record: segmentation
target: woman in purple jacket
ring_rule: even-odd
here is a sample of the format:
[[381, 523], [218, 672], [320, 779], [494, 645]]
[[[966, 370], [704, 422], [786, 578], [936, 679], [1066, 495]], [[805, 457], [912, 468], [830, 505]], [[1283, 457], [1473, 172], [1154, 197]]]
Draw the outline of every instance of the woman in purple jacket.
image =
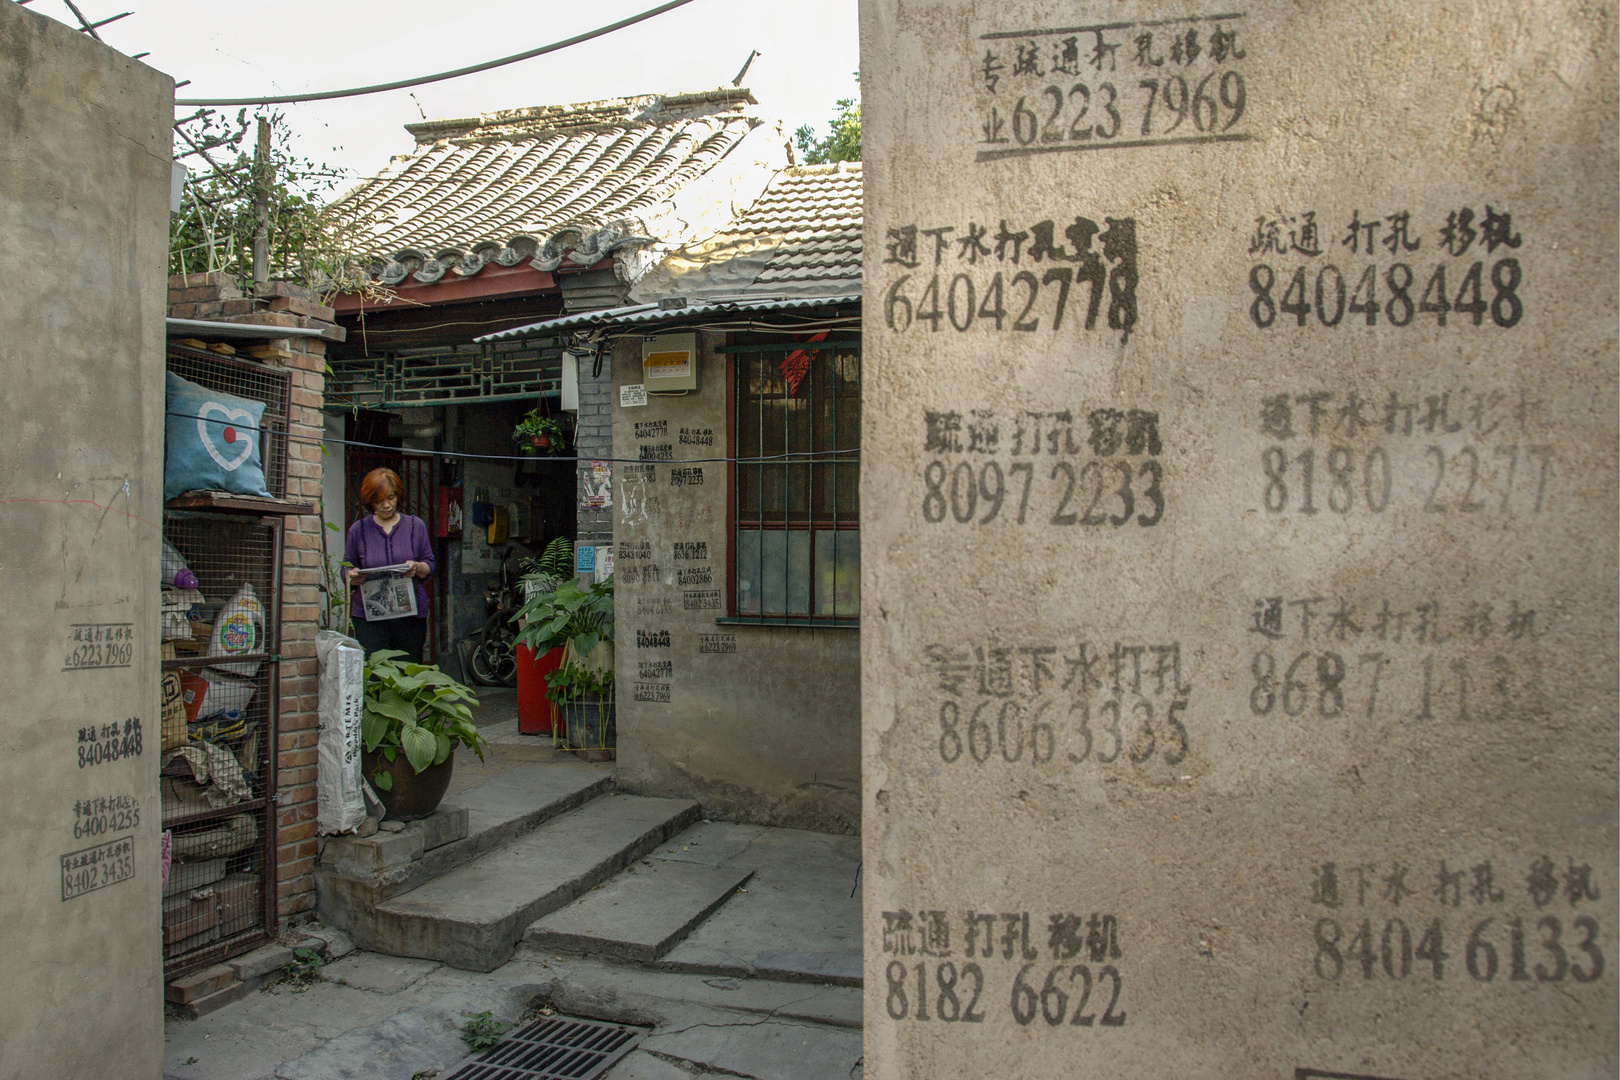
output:
[[[347, 571], [352, 593], [353, 634], [368, 655], [383, 648], [403, 650], [410, 661], [422, 663], [427, 624], [427, 594], [421, 580], [433, 574], [435, 562], [427, 527], [420, 518], [400, 512], [401, 479], [392, 469], [378, 468], [365, 475], [360, 488], [361, 505], [368, 513], [348, 529], [344, 560], [351, 568]], [[404, 564], [415, 581], [417, 615], [368, 622], [357, 586], [366, 568]]]

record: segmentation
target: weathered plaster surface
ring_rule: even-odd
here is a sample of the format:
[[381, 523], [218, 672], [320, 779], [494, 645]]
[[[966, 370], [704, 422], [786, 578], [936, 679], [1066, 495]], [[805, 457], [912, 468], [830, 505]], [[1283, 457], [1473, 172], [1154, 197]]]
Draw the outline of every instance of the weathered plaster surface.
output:
[[[163, 347], [172, 80], [54, 21], [7, 3], [0, 8], [0, 356], [7, 385], [0, 404], [0, 586], [6, 600], [0, 659], [8, 694], [0, 731], [0, 905], [5, 914], [0, 976], [7, 1019], [0, 1031], [0, 1077], [158, 1076], [162, 1041], [157, 778], [159, 738], [157, 606], [163, 415]], [[128, 839], [128, 855], [95, 864], [96, 889], [64, 899], [63, 855]], [[77, 802], [134, 798], [140, 821], [76, 817]], [[75, 624], [109, 624], [129, 631], [131, 644], [72, 642]], [[124, 728], [140, 721], [143, 745], [131, 756]], [[118, 759], [94, 765], [80, 755], [112, 749], [116, 741]], [[64, 671], [70, 664], [122, 665]], [[80, 742], [84, 728], [96, 728], [93, 742]]]
[[[1391, 1078], [1609, 1076], [1616, 1070], [1616, 191], [1615, 5], [1414, 2], [1236, 7], [871, 0], [862, 4], [866, 266], [863, 586], [866, 1076], [1368, 1076]], [[1107, 275], [1095, 326], [1084, 326], [1091, 268]], [[1377, 324], [1350, 306], [1371, 266]], [[1450, 317], [1422, 307], [1442, 265]], [[1064, 275], [1073, 281], [1061, 330], [1053, 327]], [[1468, 208], [1475, 236], [1440, 231]], [[1480, 229], [1505, 213], [1513, 225], [1488, 240]], [[1331, 264], [1346, 282], [1342, 318]]]
[[[727, 463], [707, 459], [727, 457], [725, 358], [710, 351], [721, 336], [702, 334], [698, 391], [682, 396], [653, 396], [645, 407], [619, 407], [617, 386], [642, 380], [640, 338], [620, 339], [613, 348], [613, 456], [634, 459], [667, 447], [670, 459], [614, 465], [614, 513], [618, 754], [618, 782], [635, 793], [692, 797], [709, 813], [732, 820], [843, 833], [859, 831], [859, 648], [857, 631], [716, 625], [727, 601]], [[703, 556], [675, 558], [677, 544], [704, 544]], [[669, 663], [669, 675], [641, 678], [643, 664]], [[709, 434], [713, 444], [681, 441], [681, 429]], [[700, 485], [687, 473], [678, 487], [671, 479], [675, 469], [701, 470]], [[668, 694], [669, 701], [636, 700], [639, 683], [646, 698]]]

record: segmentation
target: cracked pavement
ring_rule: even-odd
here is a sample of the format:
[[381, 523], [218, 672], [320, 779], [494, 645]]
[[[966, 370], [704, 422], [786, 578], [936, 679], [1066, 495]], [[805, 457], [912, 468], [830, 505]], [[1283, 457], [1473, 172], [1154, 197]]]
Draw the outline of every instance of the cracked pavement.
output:
[[489, 973], [463, 972], [434, 961], [355, 951], [340, 932], [320, 930], [335, 946], [316, 983], [300, 992], [282, 983], [195, 1020], [170, 1019], [165, 1032], [164, 1080], [445, 1080], [470, 1056], [459, 1035], [468, 1015], [488, 1011], [500, 1022], [515, 1023], [539, 1001], [566, 1015], [640, 1025], [649, 1034], [605, 1075], [613, 1080], [678, 1080], [714, 1076], [777, 1080], [844, 1080], [861, 1077], [860, 900], [851, 894], [859, 852], [859, 839], [717, 822], [698, 826], [648, 857], [719, 864], [744, 863], [757, 871], [751, 882], [659, 961], [643, 966], [556, 954], [522, 944], [511, 961]]
[[854, 987], [665, 972], [586, 959], [543, 956], [524, 949], [513, 961], [488, 974], [457, 971], [436, 962], [357, 952], [324, 967], [317, 983], [300, 992], [282, 983], [197, 1020], [169, 1020], [166, 1033], [165, 1080], [402, 1080], [448, 1076], [470, 1056], [459, 1035], [468, 1015], [488, 1011], [499, 1021], [514, 1023], [539, 1001], [564, 1014], [641, 1025], [650, 1030], [638, 1047], [605, 1075], [616, 1080], [688, 1080], [693, 1077], [729, 1076], [771, 1080], [844, 1080], [861, 1074], [861, 989]]

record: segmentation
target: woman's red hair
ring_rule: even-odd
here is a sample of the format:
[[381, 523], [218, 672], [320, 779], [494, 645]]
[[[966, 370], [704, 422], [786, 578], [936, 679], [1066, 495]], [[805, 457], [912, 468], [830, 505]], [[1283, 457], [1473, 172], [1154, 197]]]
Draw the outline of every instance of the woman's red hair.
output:
[[362, 506], [367, 513], [373, 512], [376, 503], [391, 496], [398, 500], [396, 511], [403, 513], [402, 483], [396, 471], [384, 467], [371, 470], [362, 480], [360, 488], [360, 499]]

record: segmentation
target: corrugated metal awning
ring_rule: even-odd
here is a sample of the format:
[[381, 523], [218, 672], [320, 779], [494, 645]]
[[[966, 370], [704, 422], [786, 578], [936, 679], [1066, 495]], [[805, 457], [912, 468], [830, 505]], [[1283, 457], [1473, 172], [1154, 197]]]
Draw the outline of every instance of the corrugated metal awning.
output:
[[567, 316], [505, 330], [476, 338], [477, 342], [505, 340], [541, 334], [552, 335], [565, 330], [578, 330], [617, 326], [647, 325], [734, 314], [750, 314], [855, 304], [861, 301], [859, 293], [837, 296], [793, 298], [744, 298], [722, 301], [699, 301], [675, 307], [666, 307], [656, 303], [635, 305]]
[[325, 331], [316, 328], [279, 326], [221, 321], [172, 318], [165, 318], [166, 330], [170, 336], [184, 335], [189, 336], [265, 340], [294, 337], [321, 337]]

